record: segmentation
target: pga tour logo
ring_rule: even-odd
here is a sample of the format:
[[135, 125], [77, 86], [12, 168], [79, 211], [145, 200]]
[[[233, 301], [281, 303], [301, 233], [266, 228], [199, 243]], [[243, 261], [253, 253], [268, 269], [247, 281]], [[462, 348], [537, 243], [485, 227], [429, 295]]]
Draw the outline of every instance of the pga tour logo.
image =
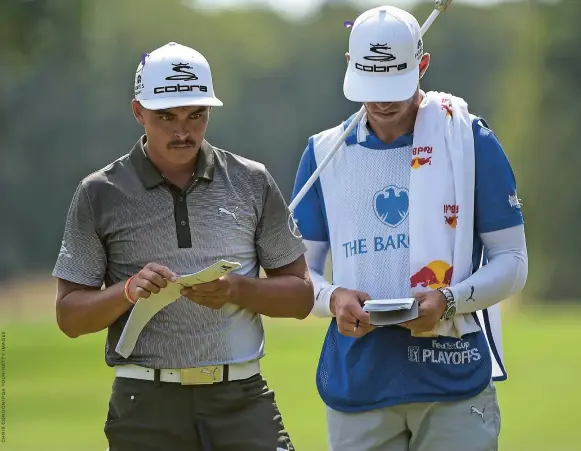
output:
[[417, 346], [408, 346], [408, 360], [411, 362], [415, 362], [419, 363], [421, 361], [419, 360], [420, 348]]

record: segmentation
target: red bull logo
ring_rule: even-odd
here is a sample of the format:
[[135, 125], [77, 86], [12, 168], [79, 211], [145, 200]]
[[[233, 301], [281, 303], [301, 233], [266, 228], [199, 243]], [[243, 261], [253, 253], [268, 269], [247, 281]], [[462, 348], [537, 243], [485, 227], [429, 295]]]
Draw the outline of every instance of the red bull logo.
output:
[[425, 146], [421, 147], [413, 147], [412, 152], [413, 157], [411, 162], [411, 166], [413, 169], [417, 169], [423, 166], [427, 165], [431, 165], [431, 159], [432, 159], [431, 155], [433, 151], [433, 146]]
[[436, 289], [445, 287], [450, 285], [453, 273], [453, 267], [446, 262], [441, 260], [433, 260], [413, 275], [411, 276], [410, 280], [411, 288], [418, 287]]
[[456, 228], [457, 226], [458, 217], [459, 209], [458, 205], [454, 204], [450, 205], [444, 205], [444, 213], [445, 223], [451, 227], [452, 228]]
[[426, 157], [428, 158], [413, 158], [412, 161], [411, 166], [413, 169], [417, 169], [425, 165], [431, 165], [431, 157]]
[[445, 223], [450, 226], [450, 227], [455, 229], [457, 226], [457, 221], [458, 217], [457, 215], [454, 215], [450, 216], [445, 216]]
[[446, 111], [446, 115], [450, 117], [453, 117], [452, 107], [452, 103], [450, 98], [446, 98], [442, 99], [442, 110]]

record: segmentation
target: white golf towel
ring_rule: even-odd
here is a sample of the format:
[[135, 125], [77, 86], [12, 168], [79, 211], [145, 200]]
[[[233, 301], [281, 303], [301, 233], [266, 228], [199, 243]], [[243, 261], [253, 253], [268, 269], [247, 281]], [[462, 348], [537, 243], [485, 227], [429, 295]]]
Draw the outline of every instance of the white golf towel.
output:
[[[466, 103], [463, 99], [441, 92], [427, 92], [419, 109], [414, 131], [409, 197], [410, 263], [412, 292], [432, 290], [464, 280], [472, 274], [472, 262], [474, 219], [474, 195], [475, 181], [474, 142], [471, 117]], [[480, 329], [472, 315], [458, 315], [452, 320], [439, 323], [431, 333], [459, 338], [466, 333], [476, 332]]]
[[[464, 100], [446, 93], [428, 92], [420, 107], [414, 131], [410, 185], [409, 225], [410, 229], [410, 263], [412, 292], [418, 292], [455, 284], [470, 277], [473, 271], [473, 261], [475, 169], [474, 142], [472, 124], [473, 119]], [[475, 312], [478, 319], [479, 325], [472, 314], [459, 314], [452, 320], [441, 322], [426, 335], [438, 335], [459, 338], [466, 334], [476, 332], [482, 328], [488, 344], [492, 362], [492, 378], [504, 378], [500, 306], [497, 304], [483, 311]]]

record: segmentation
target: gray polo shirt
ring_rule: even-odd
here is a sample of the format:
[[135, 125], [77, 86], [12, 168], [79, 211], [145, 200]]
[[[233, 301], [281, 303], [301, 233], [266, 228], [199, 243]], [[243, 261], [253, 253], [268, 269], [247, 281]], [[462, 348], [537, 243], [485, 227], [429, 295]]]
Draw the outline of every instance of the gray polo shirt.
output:
[[[75, 192], [67, 217], [62, 244], [53, 275], [80, 284], [98, 287], [109, 286], [129, 278], [149, 262], [161, 264], [180, 275], [196, 272], [222, 259], [239, 262], [243, 265], [236, 273], [258, 278], [260, 266], [267, 269], [281, 267], [294, 261], [306, 251], [302, 240], [291, 233], [288, 226], [289, 210], [280, 190], [264, 165], [203, 143], [197, 158], [195, 172], [189, 185], [182, 190], [165, 180], [144, 152], [145, 135], [128, 154], [83, 179]], [[114, 351], [130, 312], [123, 315], [108, 329], [105, 361], [109, 365], [132, 363], [155, 368], [179, 368], [246, 361], [264, 356], [264, 336], [260, 315], [227, 303], [220, 311], [201, 306], [181, 297], [156, 314], [142, 332], [131, 356], [126, 360]]]

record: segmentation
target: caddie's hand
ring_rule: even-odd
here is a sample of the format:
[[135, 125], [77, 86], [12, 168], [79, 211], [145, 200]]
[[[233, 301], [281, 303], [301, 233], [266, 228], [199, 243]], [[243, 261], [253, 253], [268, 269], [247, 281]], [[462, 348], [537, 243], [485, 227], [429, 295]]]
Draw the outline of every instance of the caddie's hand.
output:
[[214, 281], [195, 285], [189, 288], [182, 288], [181, 295], [198, 304], [214, 309], [220, 309], [225, 303], [235, 303], [238, 291], [237, 282], [241, 276], [236, 274], [227, 274]]
[[[332, 293], [330, 307], [332, 313], [336, 316], [339, 332], [343, 335], [358, 338], [362, 337], [376, 328], [370, 324], [370, 318], [368, 313], [363, 310], [362, 306], [365, 300], [371, 299], [368, 294], [360, 291], [338, 288]], [[357, 320], [359, 320], [358, 326], [356, 327]]]
[[131, 299], [136, 300], [150, 297], [152, 293], [158, 294], [161, 289], [166, 287], [169, 280], [173, 282], [176, 278], [176, 274], [174, 273], [166, 267], [155, 263], [149, 263], [135, 275], [129, 284], [128, 291]]
[[415, 294], [414, 297], [419, 303], [419, 316], [414, 320], [399, 324], [409, 329], [414, 333], [417, 334], [428, 332], [432, 330], [438, 323], [446, 309], [447, 305], [445, 296], [439, 290], [433, 290]]

